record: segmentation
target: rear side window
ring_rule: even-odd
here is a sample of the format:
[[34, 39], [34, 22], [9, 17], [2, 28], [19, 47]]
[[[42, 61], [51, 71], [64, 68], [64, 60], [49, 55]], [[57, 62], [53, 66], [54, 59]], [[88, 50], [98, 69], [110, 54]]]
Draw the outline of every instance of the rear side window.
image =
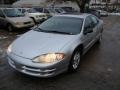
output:
[[0, 12], [0, 17], [5, 17], [1, 9]]
[[95, 24], [93, 25], [97, 25], [99, 21], [95, 16], [91, 16], [92, 22]]
[[34, 8], [35, 10], [42, 13], [43, 12], [43, 8]]
[[85, 21], [85, 25], [84, 28], [90, 27], [92, 25], [92, 21], [90, 17], [87, 17]]

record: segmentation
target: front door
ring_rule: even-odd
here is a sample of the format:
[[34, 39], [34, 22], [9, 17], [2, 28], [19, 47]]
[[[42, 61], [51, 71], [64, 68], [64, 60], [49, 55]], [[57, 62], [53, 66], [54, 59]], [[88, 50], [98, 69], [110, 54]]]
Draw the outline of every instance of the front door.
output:
[[85, 21], [83, 33], [84, 40], [83, 41], [84, 48], [84, 52], [85, 54], [92, 45], [93, 45], [95, 33], [96, 32], [96, 28], [95, 27], [90, 16], [88, 16]]

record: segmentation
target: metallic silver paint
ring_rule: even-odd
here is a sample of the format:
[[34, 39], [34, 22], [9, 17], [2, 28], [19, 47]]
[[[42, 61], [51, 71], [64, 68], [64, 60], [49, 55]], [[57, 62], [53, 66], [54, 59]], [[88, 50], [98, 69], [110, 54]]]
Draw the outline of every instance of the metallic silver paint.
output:
[[[70, 17], [83, 18], [84, 20], [84, 21], [81, 33], [76, 35], [67, 35], [63, 34], [47, 33], [34, 31], [32, 30], [26, 33], [16, 40], [11, 44], [12, 52], [7, 52], [8, 56], [8, 60], [10, 65], [11, 66], [15, 69], [25, 74], [26, 74], [39, 77], [51, 77], [59, 74], [67, 70], [73, 53], [76, 48], [80, 45], [83, 45], [83, 54], [85, 54], [89, 49], [99, 38], [102, 33], [103, 25], [103, 23], [100, 19], [99, 23], [93, 31], [93, 32], [86, 35], [83, 34], [84, 25], [86, 17], [87, 17], [91, 14], [84, 14], [82, 15], [63, 15], [65, 17]], [[33, 63], [32, 60], [33, 59], [38, 56], [43, 54], [47, 54], [48, 53], [64, 53], [65, 55], [65, 56], [64, 60], [58, 62], [45, 64], [39, 63]], [[85, 42], [88, 41], [89, 39], [89, 42]], [[62, 16], [62, 15], [60, 16], [61, 18]], [[20, 68], [17, 67], [21, 66], [20, 67]]]

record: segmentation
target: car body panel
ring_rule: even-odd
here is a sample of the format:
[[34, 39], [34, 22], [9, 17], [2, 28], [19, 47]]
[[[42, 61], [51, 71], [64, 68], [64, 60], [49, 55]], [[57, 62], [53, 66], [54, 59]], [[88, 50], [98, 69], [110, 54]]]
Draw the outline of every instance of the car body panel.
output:
[[[30, 27], [34, 26], [34, 23], [32, 19], [26, 16], [14, 17], [10, 17], [6, 16], [6, 15], [3, 11], [5, 9], [15, 9], [13, 8], [1, 8], [0, 10], [2, 10], [2, 13], [3, 12], [5, 17], [0, 17], [0, 20], [3, 26], [7, 27], [8, 24], [12, 25], [14, 28], [21, 28]], [[16, 23], [22, 23], [20, 25], [16, 25]]]
[[[31, 18], [24, 16], [26, 17], [16, 17], [18, 18], [14, 17], [10, 17], [12, 18], [6, 17], [6, 21], [11, 22], [13, 22], [11, 24], [16, 28], [22, 28], [27, 27], [35, 25], [34, 24], [33, 20]], [[19, 25], [15, 25], [17, 24], [14, 24], [18, 22], [23, 24]]]
[[[93, 31], [90, 33], [84, 34], [84, 30], [87, 30], [84, 28], [87, 16], [88, 17], [92, 15], [90, 14], [82, 14], [80, 15], [59, 15], [59, 17], [67, 17], [78, 18], [82, 18], [84, 19], [81, 31], [79, 34], [73, 35], [62, 34], [54, 33], [50, 33], [34, 31], [32, 30], [26, 33], [12, 43], [11, 46], [12, 51], [10, 53], [9, 51], [7, 52], [9, 64], [15, 69], [25, 74], [26, 74], [39, 77], [49, 77], [57, 75], [62, 72], [67, 70], [73, 54], [76, 49], [77, 48], [81, 48], [78, 46], [82, 45], [83, 47], [83, 54], [85, 54], [99, 38], [102, 33], [103, 27], [103, 23], [102, 21], [98, 19], [100, 21], [93, 27]], [[63, 60], [51, 63], [45, 63], [47, 64], [41, 63], [35, 63], [31, 61], [36, 58], [36, 57], [44, 54], [48, 54], [49, 53], [64, 53], [65, 56]]]
[[44, 20], [48, 18], [47, 17], [46, 14], [38, 12], [30, 13], [28, 11], [29, 9], [33, 9], [31, 8], [19, 8], [19, 9], [22, 13], [23, 9], [25, 11], [23, 13], [27, 16], [28, 16], [33, 19], [34, 19], [36, 23], [40, 23], [39, 22]]
[[[16, 42], [14, 42], [12, 46], [13, 48], [13, 52], [17, 55], [19, 55], [23, 57], [31, 59], [43, 54], [49, 53], [53, 53], [51, 52], [55, 53], [59, 52], [62, 47], [63, 49], [64, 45], [65, 45], [75, 37], [74, 35], [70, 35], [54, 34], [41, 32], [35, 31], [31, 31], [25, 34], [21, 37], [16, 40]], [[35, 52], [30, 52], [30, 51], [34, 51]], [[35, 44], [31, 44], [31, 42], [33, 43]], [[27, 46], [26, 48], [24, 47]], [[48, 47], [49, 46], [51, 47]]]

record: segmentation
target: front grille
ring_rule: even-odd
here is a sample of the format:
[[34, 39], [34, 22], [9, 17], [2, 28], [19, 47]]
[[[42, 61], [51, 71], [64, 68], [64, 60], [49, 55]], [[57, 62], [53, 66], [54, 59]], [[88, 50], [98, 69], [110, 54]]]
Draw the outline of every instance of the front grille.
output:
[[32, 22], [24, 22], [24, 24], [30, 24]]
[[45, 17], [45, 15], [41, 15], [38, 17]]

